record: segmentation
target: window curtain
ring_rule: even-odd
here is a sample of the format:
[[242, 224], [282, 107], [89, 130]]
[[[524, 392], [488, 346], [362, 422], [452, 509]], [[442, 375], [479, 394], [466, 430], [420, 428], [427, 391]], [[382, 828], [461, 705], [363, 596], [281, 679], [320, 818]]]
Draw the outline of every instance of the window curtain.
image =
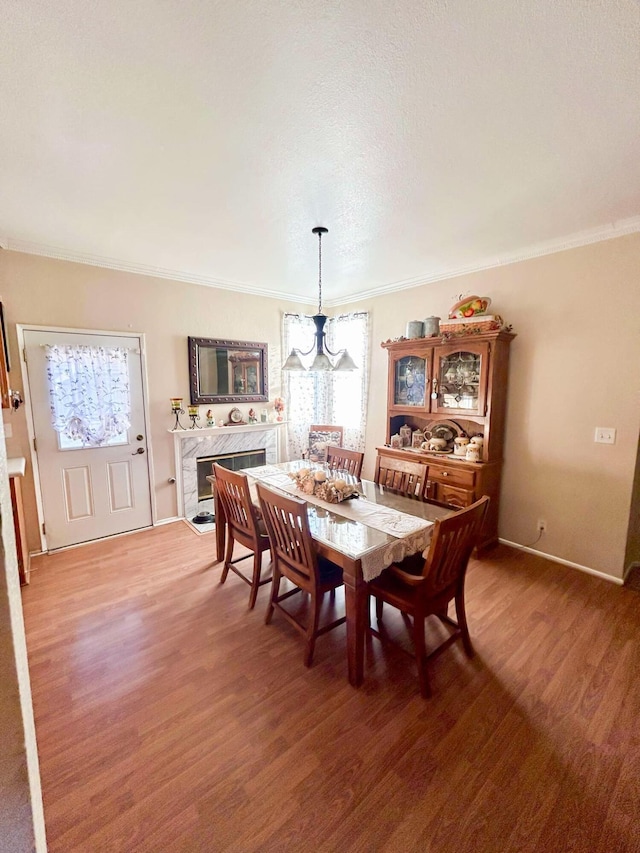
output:
[[45, 346], [53, 430], [70, 438], [81, 440], [85, 446], [99, 446], [126, 431], [130, 425], [131, 411], [128, 360], [128, 351], [123, 348], [76, 346]]
[[[283, 385], [288, 421], [288, 447], [289, 459], [300, 458], [307, 447], [310, 424], [331, 424], [344, 427], [343, 447], [364, 451], [365, 441], [369, 353], [369, 312], [357, 312], [330, 318], [325, 325], [327, 347], [334, 352], [347, 348], [359, 370], [351, 372], [329, 372], [316, 373], [283, 371]], [[283, 314], [283, 352], [286, 356], [294, 348], [307, 351], [314, 340], [315, 326], [311, 317], [303, 315]], [[315, 354], [315, 347], [313, 353], [301, 359], [308, 368]]]

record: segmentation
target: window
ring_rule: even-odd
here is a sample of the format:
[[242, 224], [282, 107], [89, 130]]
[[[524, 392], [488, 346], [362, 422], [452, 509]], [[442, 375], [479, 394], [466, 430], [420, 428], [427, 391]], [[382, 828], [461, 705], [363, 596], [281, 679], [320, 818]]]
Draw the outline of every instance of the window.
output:
[[72, 449], [80, 447], [95, 447], [126, 442], [131, 412], [127, 349], [115, 347], [63, 346], [45, 346], [53, 429], [59, 434], [59, 445], [61, 449]]
[[[366, 311], [330, 317], [325, 326], [328, 348], [334, 352], [347, 347], [359, 370], [351, 372], [283, 372], [288, 426], [288, 450], [291, 458], [301, 458], [302, 452], [307, 449], [309, 426], [313, 424], [333, 424], [344, 427], [343, 447], [363, 451], [365, 439], [368, 380], [369, 316]], [[283, 352], [288, 353], [293, 348], [308, 350], [314, 338], [315, 326], [310, 316], [285, 314], [283, 318]], [[311, 365], [314, 353], [302, 358], [305, 366]]]

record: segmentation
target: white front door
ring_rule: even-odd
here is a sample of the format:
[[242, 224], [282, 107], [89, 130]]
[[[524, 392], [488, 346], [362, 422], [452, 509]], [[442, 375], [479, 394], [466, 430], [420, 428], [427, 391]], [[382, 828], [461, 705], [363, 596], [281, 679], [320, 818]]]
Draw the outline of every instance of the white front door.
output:
[[[46, 536], [47, 548], [51, 550], [150, 526], [152, 521], [141, 354], [141, 342], [138, 337], [50, 330], [46, 331], [24, 330], [24, 343]], [[70, 439], [54, 430], [52, 424], [46, 354], [46, 345], [104, 347], [120, 347], [128, 349], [128, 358], [131, 406], [131, 425], [127, 431], [103, 446], [84, 448], [79, 440]]]

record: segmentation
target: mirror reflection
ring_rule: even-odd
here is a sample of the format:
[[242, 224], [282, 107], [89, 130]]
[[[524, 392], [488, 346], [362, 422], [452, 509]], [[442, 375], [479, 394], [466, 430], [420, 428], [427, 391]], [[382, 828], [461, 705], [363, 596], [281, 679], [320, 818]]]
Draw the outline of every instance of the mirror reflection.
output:
[[230, 341], [189, 337], [189, 354], [191, 397], [191, 404], [223, 402], [250, 402], [267, 401], [268, 395], [266, 362], [267, 344], [236, 341]]

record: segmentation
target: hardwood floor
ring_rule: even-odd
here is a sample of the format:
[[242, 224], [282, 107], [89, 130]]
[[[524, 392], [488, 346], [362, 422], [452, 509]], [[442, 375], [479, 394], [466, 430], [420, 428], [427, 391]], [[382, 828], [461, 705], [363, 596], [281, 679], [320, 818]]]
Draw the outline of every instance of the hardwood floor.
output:
[[[347, 684], [343, 626], [318, 639], [314, 667], [303, 667], [300, 637], [281, 617], [263, 625], [268, 586], [261, 589], [255, 611], [248, 612], [246, 585], [233, 576], [220, 587], [221, 565], [214, 565], [214, 535], [197, 535], [182, 522], [33, 560], [32, 582], [23, 595], [49, 848], [52, 853], [196, 853], [200, 851], [434, 851], [445, 853], [510, 853], [514, 851], [572, 851], [622, 853], [640, 850], [640, 594], [503, 546], [469, 568], [467, 608], [476, 657], [470, 662], [459, 648], [448, 650], [432, 667], [433, 699], [421, 700], [412, 659], [371, 639], [367, 649], [366, 684], [358, 691]], [[389, 631], [400, 631], [403, 622], [384, 609]]]

